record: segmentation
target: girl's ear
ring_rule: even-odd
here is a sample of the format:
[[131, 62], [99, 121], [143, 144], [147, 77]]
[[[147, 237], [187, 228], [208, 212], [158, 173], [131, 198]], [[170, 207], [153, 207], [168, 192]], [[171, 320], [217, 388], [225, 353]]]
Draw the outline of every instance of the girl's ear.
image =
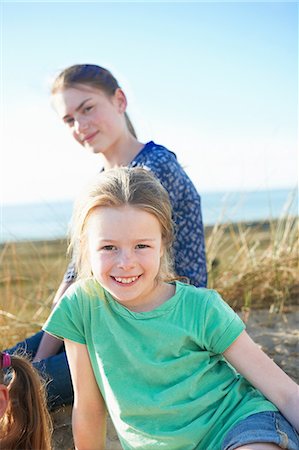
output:
[[125, 95], [121, 88], [118, 88], [115, 92], [114, 97], [115, 103], [120, 113], [124, 113], [126, 111], [127, 105], [127, 100]]
[[2, 418], [7, 408], [9, 400], [9, 396], [7, 387], [5, 385], [1, 384], [0, 385], [0, 419]]

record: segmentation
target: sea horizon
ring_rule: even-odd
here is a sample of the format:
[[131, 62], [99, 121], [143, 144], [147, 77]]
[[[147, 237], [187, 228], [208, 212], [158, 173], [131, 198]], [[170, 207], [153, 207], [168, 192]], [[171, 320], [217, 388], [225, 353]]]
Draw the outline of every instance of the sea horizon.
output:
[[[253, 222], [274, 220], [286, 215], [298, 216], [298, 188], [285, 188], [281, 189], [260, 190], [225, 192], [218, 191], [201, 193], [203, 221], [204, 226], [212, 226], [218, 223]], [[72, 213], [73, 204], [72, 200], [50, 201], [6, 204], [1, 206], [0, 243], [29, 240], [45, 240], [58, 239], [66, 237]]]

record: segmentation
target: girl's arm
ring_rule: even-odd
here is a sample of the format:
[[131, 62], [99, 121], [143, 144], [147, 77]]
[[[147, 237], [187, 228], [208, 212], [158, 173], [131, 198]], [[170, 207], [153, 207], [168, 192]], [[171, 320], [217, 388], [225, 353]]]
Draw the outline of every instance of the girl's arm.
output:
[[[63, 341], [45, 332], [42, 337], [38, 348], [35, 356], [32, 362], [38, 362], [51, 356], [57, 354], [59, 350], [63, 343]], [[60, 285], [57, 291], [53, 300], [52, 310], [54, 309], [59, 300], [68, 288], [72, 283], [72, 281], [65, 281], [63, 280]]]
[[95, 379], [86, 345], [81, 344], [65, 339], [65, 344], [72, 380], [74, 391], [74, 402], [72, 418], [73, 433], [76, 450], [104, 450], [106, 439], [106, 409], [105, 404]]
[[299, 387], [283, 370], [278, 367], [274, 361], [267, 356], [249, 336], [244, 330], [241, 334], [224, 353], [224, 356], [229, 363], [269, 400], [274, 404], [295, 428], [299, 432]]

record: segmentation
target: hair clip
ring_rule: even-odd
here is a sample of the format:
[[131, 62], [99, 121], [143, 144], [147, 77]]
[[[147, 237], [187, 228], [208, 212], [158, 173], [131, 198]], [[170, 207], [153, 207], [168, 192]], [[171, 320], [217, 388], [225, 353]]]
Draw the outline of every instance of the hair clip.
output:
[[10, 354], [6, 353], [1, 353], [1, 361], [2, 359], [1, 363], [2, 363], [0, 368], [2, 369], [7, 368], [11, 366], [11, 358]]

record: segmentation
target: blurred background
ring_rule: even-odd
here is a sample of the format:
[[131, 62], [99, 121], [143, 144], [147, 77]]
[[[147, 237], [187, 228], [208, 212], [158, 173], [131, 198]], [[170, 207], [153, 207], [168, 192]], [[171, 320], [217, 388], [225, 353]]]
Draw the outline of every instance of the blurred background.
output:
[[[201, 194], [205, 224], [213, 224], [217, 221], [259, 220], [279, 216], [297, 192], [298, 176], [297, 136], [298, 132], [298, 56], [297, 51], [298, 15], [297, 2], [27, 2], [1, 1], [2, 40], [1, 103], [2, 116], [1, 161], [1, 241], [61, 237], [65, 235], [74, 199], [85, 184], [101, 167], [99, 156], [89, 154], [74, 141], [51, 107], [49, 93], [52, 79], [65, 67], [77, 63], [95, 63], [110, 69], [119, 81], [128, 98], [128, 112], [141, 141], [154, 140], [174, 151]], [[292, 202], [292, 212], [297, 214], [298, 200]]]

